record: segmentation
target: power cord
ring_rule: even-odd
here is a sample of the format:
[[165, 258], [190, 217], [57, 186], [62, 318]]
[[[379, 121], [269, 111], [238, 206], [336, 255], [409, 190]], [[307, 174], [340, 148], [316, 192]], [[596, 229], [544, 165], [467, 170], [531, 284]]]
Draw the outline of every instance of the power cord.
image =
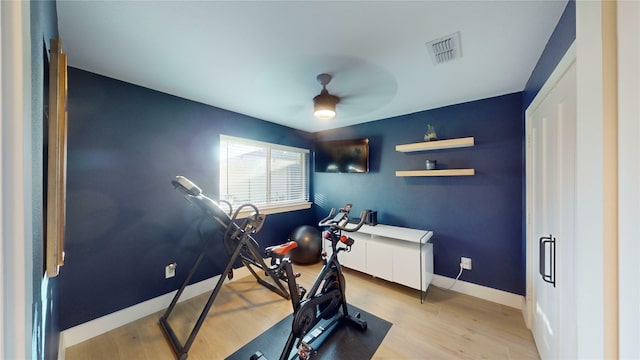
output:
[[459, 265], [460, 266], [460, 270], [453, 283], [450, 287], [449, 287], [444, 290], [449, 290], [453, 288], [453, 287], [456, 283], [460, 277], [463, 271], [463, 266], [461, 262]]

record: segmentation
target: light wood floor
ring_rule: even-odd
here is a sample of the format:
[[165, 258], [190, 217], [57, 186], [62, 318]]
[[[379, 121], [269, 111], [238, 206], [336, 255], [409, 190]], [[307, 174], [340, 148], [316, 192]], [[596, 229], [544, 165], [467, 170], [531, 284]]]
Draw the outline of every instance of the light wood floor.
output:
[[[418, 291], [345, 269], [348, 302], [394, 324], [375, 354], [373, 359], [539, 359], [531, 333], [526, 327], [520, 311], [515, 309], [476, 298], [430, 286], [424, 303], [420, 304]], [[249, 276], [224, 284], [189, 353], [189, 359], [223, 359], [291, 313], [290, 303], [257, 283], [253, 277]], [[66, 350], [66, 360], [135, 359], [176, 359], [158, 324], [159, 313], [146, 317], [74, 346]], [[205, 294], [178, 305], [169, 319], [175, 332], [185, 340], [209, 295]], [[320, 264], [309, 266], [295, 265], [295, 270], [301, 273], [300, 283], [309, 288], [320, 268]], [[273, 339], [283, 343], [287, 339]]]

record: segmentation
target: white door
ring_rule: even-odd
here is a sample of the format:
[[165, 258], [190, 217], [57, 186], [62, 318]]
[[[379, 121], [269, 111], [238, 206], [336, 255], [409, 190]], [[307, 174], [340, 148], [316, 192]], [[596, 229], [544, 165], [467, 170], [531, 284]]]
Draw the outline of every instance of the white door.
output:
[[574, 236], [576, 137], [576, 68], [575, 61], [560, 78], [542, 102], [534, 109], [529, 118], [531, 129], [530, 161], [532, 161], [528, 178], [532, 192], [530, 208], [532, 232], [529, 241], [535, 241], [534, 247], [528, 246], [537, 254], [532, 257], [536, 271], [534, 283], [532, 330], [538, 350], [542, 359], [572, 358], [575, 350], [575, 329], [573, 289], [574, 267]]

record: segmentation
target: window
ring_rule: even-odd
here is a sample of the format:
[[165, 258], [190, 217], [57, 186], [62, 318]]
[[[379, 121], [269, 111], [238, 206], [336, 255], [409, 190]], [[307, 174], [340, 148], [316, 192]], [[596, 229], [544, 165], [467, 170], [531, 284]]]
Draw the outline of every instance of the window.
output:
[[234, 209], [243, 204], [250, 203], [257, 206], [260, 210], [269, 213], [301, 209], [310, 207], [308, 190], [309, 176], [309, 150], [221, 135], [220, 140], [220, 198], [231, 202]]

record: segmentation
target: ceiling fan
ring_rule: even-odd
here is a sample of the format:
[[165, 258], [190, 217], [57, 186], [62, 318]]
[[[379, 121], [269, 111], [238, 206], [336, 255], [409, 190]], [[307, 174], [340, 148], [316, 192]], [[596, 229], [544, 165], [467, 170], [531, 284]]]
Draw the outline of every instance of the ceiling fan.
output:
[[[267, 108], [272, 109], [274, 118], [285, 116], [325, 123], [330, 119], [343, 126], [353, 121], [369, 117], [371, 113], [384, 106], [396, 96], [397, 82], [393, 74], [379, 66], [359, 59], [331, 56], [314, 56], [282, 62], [262, 72], [256, 81], [256, 98]], [[317, 109], [321, 111], [316, 115]]]
[[322, 86], [322, 90], [320, 94], [314, 97], [314, 114], [318, 119], [325, 120], [333, 119], [336, 115], [336, 106], [340, 99], [339, 97], [330, 94], [326, 88], [332, 78], [331, 74], [323, 73], [318, 75], [316, 79]]

